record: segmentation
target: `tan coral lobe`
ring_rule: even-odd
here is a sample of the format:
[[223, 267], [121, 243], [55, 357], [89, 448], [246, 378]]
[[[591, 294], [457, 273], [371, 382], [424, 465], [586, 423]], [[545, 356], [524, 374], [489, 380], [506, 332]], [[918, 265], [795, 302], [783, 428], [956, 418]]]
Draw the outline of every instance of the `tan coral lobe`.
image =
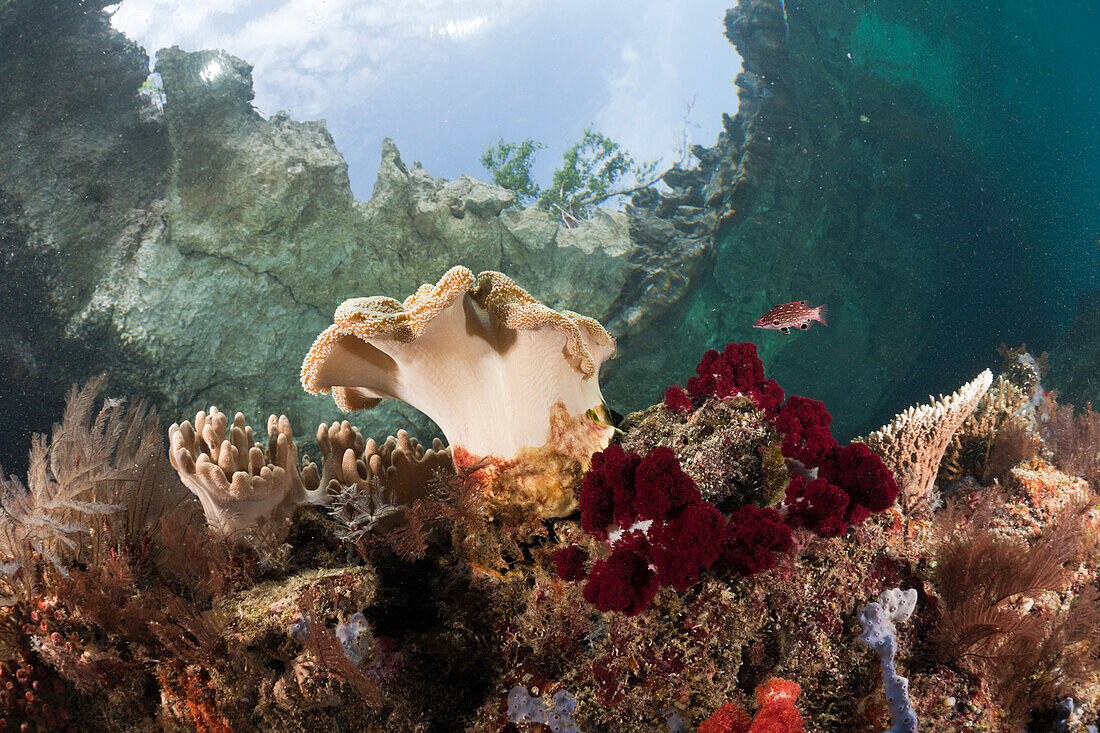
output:
[[456, 265], [434, 285], [423, 285], [402, 303], [388, 297], [352, 298], [337, 308], [333, 325], [320, 334], [302, 364], [302, 387], [314, 394], [332, 391], [336, 404], [346, 411], [371, 407], [383, 398], [401, 399], [422, 411], [441, 427], [450, 444], [478, 456], [512, 457], [524, 446], [541, 446], [547, 442], [552, 406], [560, 400], [570, 414], [582, 414], [603, 404], [598, 381], [599, 365], [614, 354], [614, 341], [597, 321], [568, 311], [556, 311], [540, 303], [508, 277], [498, 272], [484, 272], [476, 278], [469, 269]]
[[269, 416], [267, 426], [269, 437], [266, 452], [260, 443], [253, 443], [253, 433], [241, 413], [237, 413], [231, 426], [225, 414], [212, 405], [209, 412], [200, 411], [196, 415], [194, 425], [187, 421], [169, 427], [170, 460], [183, 482], [200, 500], [209, 526], [218, 534], [231, 535], [263, 524], [278, 529], [305, 497], [304, 490], [298, 467], [298, 458], [288, 419], [284, 416]]
[[907, 512], [928, 513], [935, 502], [934, 487], [940, 464], [948, 445], [956, 431], [973, 411], [992, 383], [992, 373], [987, 369], [953, 393], [927, 404], [911, 407], [896, 416], [891, 423], [870, 434], [865, 442], [882, 457], [885, 464], [896, 474], [901, 490], [898, 501]]

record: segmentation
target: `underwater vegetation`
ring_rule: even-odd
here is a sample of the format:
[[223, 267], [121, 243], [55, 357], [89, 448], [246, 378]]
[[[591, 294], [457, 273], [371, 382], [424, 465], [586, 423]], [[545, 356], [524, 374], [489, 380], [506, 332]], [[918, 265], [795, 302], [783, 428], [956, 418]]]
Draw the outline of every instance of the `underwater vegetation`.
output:
[[[613, 421], [599, 394], [598, 363], [614, 346], [597, 322], [540, 304], [508, 277], [456, 268], [403, 302], [380, 298], [349, 301], [303, 361], [302, 385], [361, 408], [388, 396], [430, 400], [449, 441], [427, 448], [402, 430], [382, 441], [366, 438], [348, 421], [317, 426], [318, 457], [300, 456], [288, 418], [269, 416], [266, 442], [258, 439], [244, 416], [212, 408], [164, 432], [146, 405], [101, 396], [103, 378], [73, 389], [52, 435], [33, 438], [27, 479], [6, 478], [0, 498], [0, 723], [8, 730], [77, 730], [677, 731], [732, 732], [975, 730], [1083, 730], [1100, 716], [1100, 559], [1096, 483], [1100, 462], [1100, 416], [1076, 411], [1042, 388], [1042, 361], [1010, 348], [998, 378], [988, 370], [949, 396], [906, 410], [864, 442], [838, 443], [824, 403], [784, 392], [749, 343], [703, 353], [687, 386], [669, 385], [663, 402]], [[482, 360], [483, 370], [450, 370], [451, 388], [424, 390], [446, 354]], [[496, 410], [466, 415], [464, 406], [480, 391]], [[488, 334], [511, 347], [481, 353]]]

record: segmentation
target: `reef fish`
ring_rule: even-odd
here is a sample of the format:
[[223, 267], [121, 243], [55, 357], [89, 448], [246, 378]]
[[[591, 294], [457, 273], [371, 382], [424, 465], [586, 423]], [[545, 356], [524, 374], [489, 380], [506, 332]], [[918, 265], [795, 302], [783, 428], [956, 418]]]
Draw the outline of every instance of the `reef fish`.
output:
[[793, 327], [802, 330], [808, 329], [811, 321], [815, 320], [826, 326], [826, 306], [823, 304], [815, 308], [809, 308], [806, 300], [777, 305], [754, 323], [754, 328], [777, 330], [788, 335]]

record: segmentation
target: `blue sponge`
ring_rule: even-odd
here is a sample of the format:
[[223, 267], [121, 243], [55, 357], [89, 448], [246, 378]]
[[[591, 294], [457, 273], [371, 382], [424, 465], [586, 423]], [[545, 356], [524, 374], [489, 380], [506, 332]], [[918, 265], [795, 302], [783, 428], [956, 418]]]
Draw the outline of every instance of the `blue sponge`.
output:
[[509, 691], [507, 705], [509, 719], [513, 722], [535, 722], [548, 726], [553, 733], [581, 733], [571, 716], [576, 709], [576, 700], [567, 690], [559, 690], [549, 700], [539, 697], [531, 696], [526, 688], [518, 685]]
[[878, 602], [871, 602], [860, 612], [859, 621], [865, 632], [858, 638], [866, 645], [872, 648], [880, 659], [883, 680], [893, 725], [886, 733], [915, 733], [917, 729], [917, 718], [909, 698], [908, 679], [899, 675], [894, 664], [894, 659], [897, 649], [897, 630], [894, 623], [908, 620], [915, 608], [918, 593], [914, 588], [905, 591], [895, 588], [883, 591]]

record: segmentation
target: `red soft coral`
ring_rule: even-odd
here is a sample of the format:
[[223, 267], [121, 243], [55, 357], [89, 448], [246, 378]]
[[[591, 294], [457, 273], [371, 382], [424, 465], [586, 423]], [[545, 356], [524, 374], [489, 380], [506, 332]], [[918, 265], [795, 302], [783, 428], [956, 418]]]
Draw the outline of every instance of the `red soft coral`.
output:
[[773, 703], [783, 702], [793, 704], [801, 694], [801, 686], [792, 681], [774, 677], [757, 686], [755, 690], [755, 695], [758, 705], [763, 706]]
[[809, 481], [801, 477], [794, 477], [788, 485], [784, 504], [788, 511], [788, 519], [793, 524], [804, 527], [823, 537], [836, 537], [845, 533], [849, 525], [847, 520], [849, 501], [848, 494], [822, 477]]
[[[683, 592], [696, 583], [702, 571], [708, 569], [721, 554], [724, 535], [723, 517], [716, 507], [704, 501], [694, 482], [682, 469], [674, 452], [666, 447], [655, 448], [643, 458], [616, 445], [593, 457], [592, 468], [583, 481], [580, 499], [582, 527], [599, 540], [610, 541], [608, 528], [616, 523], [627, 532], [613, 544], [611, 556], [593, 567], [584, 591], [586, 599], [598, 608], [633, 614], [641, 612], [653, 598], [658, 585], [672, 586]], [[562, 550], [554, 558], [562, 578], [574, 577], [581, 561], [573, 552]]]
[[633, 512], [635, 471], [642, 458], [637, 453], [625, 452], [620, 445], [610, 445], [603, 451], [593, 455], [591, 468], [583, 478], [579, 500], [582, 528], [596, 539], [606, 540], [608, 527], [621, 519], [625, 521], [624, 527], [632, 523], [628, 515]]
[[[821, 465], [821, 474], [843, 489], [851, 496], [852, 512], [858, 511], [856, 507], [864, 507], [867, 511], [863, 512], [863, 519], [870, 513], [883, 511], [893, 505], [899, 491], [899, 487], [893, 474], [883, 463], [880, 457], [863, 443], [854, 443], [838, 448]], [[849, 522], [856, 523], [854, 519], [850, 518]]]
[[724, 703], [707, 719], [698, 726], [698, 733], [748, 733], [751, 722], [749, 714], [742, 707], [729, 703]]
[[754, 718], [750, 719], [749, 714], [742, 708], [731, 703], [725, 703], [698, 727], [698, 733], [804, 733], [803, 720], [794, 703], [802, 691], [796, 683], [777, 678], [773, 678], [756, 688], [756, 696], [759, 707]]
[[723, 554], [724, 559], [734, 570], [743, 575], [750, 576], [771, 569], [777, 563], [777, 554], [788, 550], [793, 544], [791, 529], [783, 522], [779, 513], [773, 509], [747, 505], [741, 507], [732, 514], [727, 526]]
[[647, 608], [657, 592], [658, 584], [656, 573], [650, 568], [647, 540], [639, 530], [625, 533], [615, 544], [611, 556], [596, 563], [589, 575], [583, 593], [586, 600], [595, 607], [604, 612], [615, 611], [630, 615], [639, 614]]
[[777, 678], [773, 678], [756, 688], [756, 695], [759, 707], [747, 733], [804, 733], [802, 718], [794, 703], [801, 692], [800, 686], [793, 682]]
[[791, 395], [783, 406], [777, 413], [772, 423], [776, 430], [784, 434], [781, 450], [785, 457], [796, 459], [805, 466], [816, 466], [838, 444], [828, 427], [832, 419], [821, 401], [802, 397], [797, 395]]
[[691, 413], [694, 408], [690, 395], [678, 384], [667, 388], [664, 398], [664, 404], [667, 409], [678, 412], [685, 413]]
[[585, 569], [586, 555], [582, 548], [576, 545], [570, 545], [557, 550], [553, 555], [553, 560], [558, 577], [566, 581], [577, 581], [585, 577]]
[[690, 477], [683, 471], [673, 450], [663, 446], [651, 450], [638, 464], [635, 473], [632, 519], [653, 520], [661, 521], [667, 519], [674, 512], [693, 502], [701, 501], [701, 494]]
[[648, 533], [652, 558], [657, 570], [658, 579], [661, 585], [671, 586], [683, 593], [698, 582], [700, 572], [709, 568], [721, 554], [724, 529], [723, 517], [716, 507], [709, 503], [699, 501], [686, 506], [674, 519], [652, 525]]
[[783, 391], [774, 380], [765, 379], [762, 364], [757, 355], [755, 344], [730, 342], [721, 353], [713, 349], [706, 351], [696, 369], [697, 376], [688, 380], [688, 391], [695, 402], [700, 403], [711, 396], [722, 400], [740, 393], [753, 401], [757, 408], [771, 414], [783, 400]]

